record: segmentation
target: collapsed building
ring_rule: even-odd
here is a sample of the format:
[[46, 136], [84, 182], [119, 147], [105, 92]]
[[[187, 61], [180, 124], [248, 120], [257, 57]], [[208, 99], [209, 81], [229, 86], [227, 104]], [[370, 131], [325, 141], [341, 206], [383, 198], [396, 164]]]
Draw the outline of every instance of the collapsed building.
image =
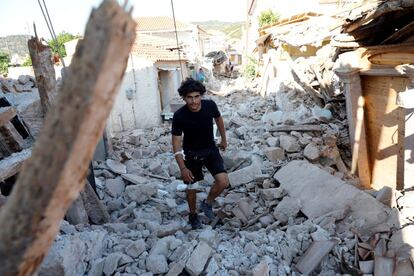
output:
[[[180, 178], [180, 171], [171, 152], [170, 123], [164, 122], [156, 127], [135, 129], [116, 133], [107, 146], [105, 157], [92, 162], [95, 192], [88, 185], [56, 227], [58, 234], [38, 271], [38, 275], [247, 275], [371, 275], [413, 275], [413, 200], [414, 192], [409, 181], [410, 161], [404, 153], [409, 150], [410, 113], [396, 106], [397, 94], [403, 92], [410, 83], [410, 67], [401, 67], [411, 55], [411, 44], [369, 47], [385, 41], [401, 44], [410, 27], [387, 28], [398, 40], [388, 39], [391, 34], [374, 37], [371, 31], [366, 36], [366, 30], [375, 29], [385, 14], [395, 19], [409, 17], [410, 6], [392, 6], [397, 0], [376, 5], [370, 4], [352, 12], [342, 25], [344, 33], [355, 34], [352, 41], [345, 35], [329, 36], [329, 43], [323, 42], [308, 58], [294, 57], [283, 68], [291, 73], [290, 78], [280, 77], [273, 50], [265, 51], [261, 78], [248, 82], [242, 79], [225, 79], [224, 87], [232, 87], [227, 92], [209, 94], [218, 104], [225, 122], [229, 147], [223, 155], [231, 186], [216, 200], [214, 207], [219, 219], [201, 229], [193, 232], [185, 220], [188, 213], [184, 186]], [[36, 124], [27, 123], [34, 114], [43, 122], [44, 105], [38, 95], [36, 107], [19, 111], [25, 104], [10, 103], [2, 108], [1, 142], [3, 158], [0, 167], [2, 181], [16, 176], [25, 160], [30, 157], [30, 147], [35, 139], [54, 125], [49, 123], [43, 130], [38, 124], [36, 135], [27, 135]], [[36, 93], [40, 82], [26, 77], [15, 80], [1, 80], [5, 99], [13, 98], [20, 93]], [[199, 201], [205, 199], [213, 178], [207, 175], [205, 180], [199, 183]], [[265, 37], [266, 43], [281, 38], [281, 33]], [[20, 160], [11, 167], [8, 157]], [[316, 42], [326, 41], [327, 36], [316, 38]], [[65, 92], [70, 83], [63, 83], [61, 89]], [[363, 95], [365, 107], [358, 101]], [[410, 105], [401, 98], [401, 106]], [[73, 179], [69, 185], [80, 185]], [[284, 45], [279, 51], [290, 49]], [[299, 29], [310, 31], [299, 24]], [[264, 43], [270, 48], [276, 45]], [[211, 78], [211, 82], [221, 81]]]

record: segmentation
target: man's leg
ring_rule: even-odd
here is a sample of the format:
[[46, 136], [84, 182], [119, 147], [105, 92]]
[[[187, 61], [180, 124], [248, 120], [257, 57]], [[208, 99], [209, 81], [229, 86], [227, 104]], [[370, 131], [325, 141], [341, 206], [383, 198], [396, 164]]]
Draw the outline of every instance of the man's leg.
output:
[[197, 213], [196, 206], [196, 190], [189, 189], [188, 188], [186, 192], [187, 194], [187, 200], [189, 208], [190, 215], [191, 214], [195, 214]]
[[223, 173], [219, 173], [214, 176], [215, 180], [213, 185], [210, 191], [206, 200], [207, 203], [210, 204], [224, 191], [224, 189], [228, 187], [229, 183], [228, 174], [225, 172], [221, 172]]

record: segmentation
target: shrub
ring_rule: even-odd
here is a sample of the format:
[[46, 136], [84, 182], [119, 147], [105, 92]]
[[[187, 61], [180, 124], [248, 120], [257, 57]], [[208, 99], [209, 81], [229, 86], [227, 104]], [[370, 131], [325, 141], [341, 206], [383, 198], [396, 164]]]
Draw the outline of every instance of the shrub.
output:
[[257, 74], [257, 62], [253, 57], [247, 56], [247, 57], [249, 61], [245, 67], [243, 71], [243, 76], [244, 76], [251, 79], [255, 78]]
[[275, 23], [279, 21], [280, 16], [277, 12], [273, 12], [274, 11], [270, 10], [270, 9], [262, 12], [261, 13], [258, 18], [259, 24], [260, 27], [270, 24]]
[[0, 74], [7, 74], [8, 70], [8, 66], [10, 61], [10, 55], [4, 52], [0, 52]]
[[81, 36], [71, 34], [64, 31], [57, 35], [57, 40], [49, 40], [48, 43], [50, 47], [51, 47], [54, 54], [58, 54], [59, 56], [64, 57], [66, 56], [66, 51], [64, 45], [64, 43], [80, 37]]

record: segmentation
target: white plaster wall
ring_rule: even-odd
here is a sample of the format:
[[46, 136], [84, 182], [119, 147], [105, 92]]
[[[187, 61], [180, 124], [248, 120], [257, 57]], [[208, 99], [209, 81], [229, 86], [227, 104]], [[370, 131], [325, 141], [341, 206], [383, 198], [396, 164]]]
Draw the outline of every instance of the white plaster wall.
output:
[[156, 126], [160, 124], [161, 120], [160, 114], [161, 110], [157, 79], [157, 70], [152, 61], [143, 58], [133, 57], [133, 62], [129, 58], [127, 68], [118, 94], [108, 121], [108, 130], [110, 137], [118, 132], [136, 129], [137, 128], [144, 128]]

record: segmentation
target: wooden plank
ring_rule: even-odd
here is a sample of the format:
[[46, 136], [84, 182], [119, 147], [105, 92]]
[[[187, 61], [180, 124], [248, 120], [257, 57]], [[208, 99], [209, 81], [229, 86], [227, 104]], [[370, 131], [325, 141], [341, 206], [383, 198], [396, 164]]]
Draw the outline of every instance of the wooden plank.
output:
[[294, 131], [310, 131], [308, 132], [314, 131], [319, 132], [323, 131], [322, 127], [319, 125], [279, 125], [281, 126], [276, 126], [270, 127], [268, 131], [271, 132], [275, 132]]
[[1, 126], [0, 127], [0, 141], [4, 147], [8, 150], [10, 154], [16, 152], [21, 151], [24, 147], [24, 140], [22, 136], [20, 135], [11, 122], [8, 122]]
[[84, 39], [78, 46], [70, 67], [67, 80], [63, 84], [57, 103], [48, 111], [42, 131], [32, 152], [32, 156], [24, 165], [6, 205], [1, 208], [0, 217], [0, 275], [33, 275], [44, 258], [58, 231], [60, 222], [69, 206], [78, 196], [84, 185], [89, 162], [103, 131], [125, 71], [129, 54], [136, 35], [136, 23], [131, 17], [131, 11], [127, 12], [113, 0], [105, 0], [98, 8], [93, 10], [87, 24]]
[[399, 52], [397, 53], [384, 53], [373, 55], [368, 58], [369, 61], [374, 64], [385, 65], [398, 66], [396, 65], [410, 64], [414, 63], [414, 53], [412, 52]]
[[14, 107], [8, 106], [6, 107], [1, 107], [0, 110], [0, 126], [2, 126], [7, 123], [13, 118], [17, 115], [16, 110]]
[[54, 66], [52, 60], [52, 52], [51, 47], [44, 43], [35, 36], [28, 40], [28, 47], [33, 66], [34, 71], [40, 99], [42, 110], [43, 115], [45, 115], [50, 106], [51, 98], [55, 92], [56, 88], [56, 80]]
[[395, 68], [369, 68], [365, 69], [361, 69], [360, 74], [362, 76], [380, 76], [399, 77], [403, 77], [405, 76], [402, 72]]
[[365, 100], [362, 94], [361, 81], [359, 74], [359, 69], [351, 69], [346, 71], [336, 71], [337, 74], [345, 84], [346, 107], [352, 151], [352, 160], [351, 173], [355, 174], [357, 171], [359, 177], [361, 186], [368, 188], [371, 184], [371, 177], [369, 160], [366, 133], [364, 109]]
[[396, 104], [397, 91], [404, 91], [409, 81], [407, 78], [397, 77], [370, 77], [366, 76], [362, 78], [362, 86], [363, 92], [366, 102], [365, 106], [367, 127], [367, 135], [370, 146], [369, 157], [371, 168], [373, 188], [378, 190], [385, 186], [389, 186], [396, 189], [403, 181], [404, 176], [403, 169], [404, 156], [403, 143], [401, 145], [401, 137], [404, 137], [404, 125], [405, 113], [404, 109], [398, 107]]
[[24, 161], [28, 159], [30, 157], [31, 151], [30, 149], [26, 149], [22, 151], [17, 153], [12, 154], [12, 155], [0, 160], [0, 182], [5, 180], [10, 177], [18, 173]]
[[300, 259], [296, 266], [296, 267], [302, 274], [308, 275], [313, 272], [322, 260], [332, 249], [339, 241], [333, 240], [328, 240], [326, 241], [314, 241], [306, 251], [304, 255]]

